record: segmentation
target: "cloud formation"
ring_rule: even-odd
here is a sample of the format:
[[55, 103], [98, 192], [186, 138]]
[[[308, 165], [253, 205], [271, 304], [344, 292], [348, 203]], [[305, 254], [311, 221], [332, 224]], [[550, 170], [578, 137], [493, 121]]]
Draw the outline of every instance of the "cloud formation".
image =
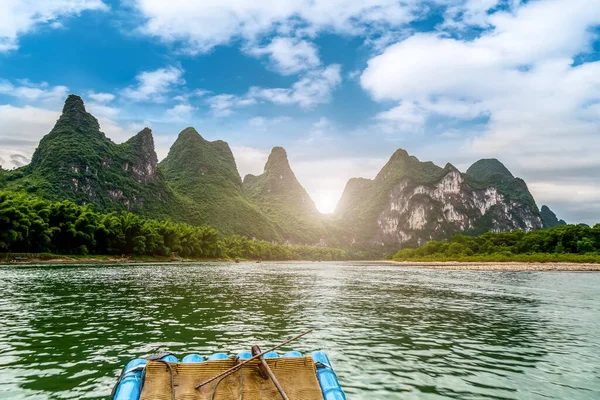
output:
[[246, 94], [242, 95], [224, 94], [208, 97], [206, 101], [210, 108], [213, 115], [217, 117], [223, 117], [231, 115], [235, 108], [241, 108], [251, 106], [257, 104], [261, 101], [266, 101], [274, 104], [283, 105], [297, 105], [302, 108], [309, 109], [317, 105], [329, 102], [331, 98], [331, 93], [342, 81], [340, 70], [340, 65], [334, 64], [322, 69], [317, 69], [310, 71], [305, 74], [289, 88], [266, 88], [255, 86], [250, 88]]
[[53, 28], [57, 28], [62, 27], [61, 20], [66, 17], [75, 16], [86, 10], [106, 10], [109, 8], [100, 0], [54, 0], [50, 1], [28, 0], [4, 0], [1, 5], [2, 11], [0, 14], [0, 53], [17, 49], [18, 47], [18, 37], [34, 30], [41, 25], [48, 25]]
[[27, 80], [20, 80], [17, 85], [5, 80], [0, 80], [0, 94], [14, 97], [27, 102], [37, 102], [41, 101], [46, 102], [50, 102], [59, 101], [65, 98], [68, 93], [68, 88], [65, 86], [51, 86], [45, 82], [38, 84], [33, 83]]
[[138, 74], [135, 79], [138, 83], [122, 90], [121, 95], [130, 100], [138, 102], [152, 102], [159, 103], [164, 102], [167, 98], [167, 94], [173, 87], [185, 84], [182, 69], [174, 66], [170, 66], [165, 68], [161, 68], [153, 71], [144, 71]]
[[[600, 8], [597, 1], [550, 0], [525, 3], [512, 12], [497, 12], [485, 18], [490, 27], [474, 40], [463, 40], [438, 33], [418, 33], [385, 49], [383, 53], [370, 59], [361, 77], [361, 86], [377, 101], [397, 101], [399, 105], [378, 116], [399, 126], [423, 126], [436, 115], [454, 119], [471, 119], [485, 114], [490, 118], [484, 130], [463, 144], [462, 150], [477, 156], [495, 156], [514, 166], [531, 185], [538, 201], [555, 200], [557, 195], [565, 202], [578, 202], [568, 192], [554, 184], [556, 192], [551, 196], [549, 186], [535, 180], [539, 169], [567, 170], [583, 166], [600, 168], [600, 160], [592, 155], [600, 151], [598, 136], [600, 117], [595, 106], [600, 102], [600, 60], [579, 64], [574, 60], [590, 51], [596, 36], [591, 29], [600, 25]], [[574, 177], [572, 184], [581, 185], [580, 178]], [[600, 188], [600, 180], [587, 184]]]
[[285, 37], [276, 37], [267, 45], [263, 47], [256, 46], [248, 48], [247, 52], [252, 55], [257, 56], [267, 55], [271, 62], [271, 68], [283, 75], [290, 75], [298, 73], [302, 71], [312, 69], [320, 65], [320, 61], [317, 48], [313, 43], [295, 38]]
[[301, 35], [312, 36], [321, 31], [326, 30], [349, 34], [358, 34], [370, 30], [381, 30], [388, 26], [403, 25], [412, 20], [421, 2], [411, 0], [400, 2], [396, 0], [330, 0], [324, 1], [302, 0], [281, 0], [274, 2], [270, 0], [222, 0], [215, 2], [205, 2], [187, 1], [167, 2], [160, 0], [134, 0], [137, 9], [146, 19], [140, 31], [158, 37], [167, 42], [184, 42], [189, 52], [206, 52], [218, 45], [229, 44], [234, 38], [241, 38], [250, 41], [276, 30], [279, 34], [297, 33]]

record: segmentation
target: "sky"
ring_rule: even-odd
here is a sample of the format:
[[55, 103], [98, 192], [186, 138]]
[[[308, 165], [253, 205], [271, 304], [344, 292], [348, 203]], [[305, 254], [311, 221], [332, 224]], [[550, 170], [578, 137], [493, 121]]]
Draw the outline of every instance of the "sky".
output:
[[80, 94], [108, 137], [119, 144], [148, 125], [153, 131], [158, 158], [163, 159], [180, 131], [192, 125], [208, 140], [226, 140], [233, 150], [241, 176], [261, 173], [272, 146], [286, 147], [293, 171], [323, 213], [333, 212], [349, 177], [373, 178], [398, 147], [419, 158], [442, 166], [450, 162], [463, 171], [480, 158], [498, 158], [517, 176], [525, 179], [539, 206], [546, 204], [567, 222], [595, 224], [600, 217], [600, 0], [218, 0], [0, 0], [0, 165], [8, 169], [27, 164], [41, 137], [52, 129], [68, 93]]

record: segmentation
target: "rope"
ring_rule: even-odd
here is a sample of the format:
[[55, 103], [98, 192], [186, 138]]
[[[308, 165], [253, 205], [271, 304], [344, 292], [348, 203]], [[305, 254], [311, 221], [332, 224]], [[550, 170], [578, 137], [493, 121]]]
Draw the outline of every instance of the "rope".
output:
[[145, 368], [145, 364], [143, 365], [139, 365], [132, 368], [126, 371], [122, 371], [118, 379], [111, 392], [110, 399], [114, 399], [118, 387], [123, 379], [128, 373], [137, 371], [138, 370], [144, 370]]

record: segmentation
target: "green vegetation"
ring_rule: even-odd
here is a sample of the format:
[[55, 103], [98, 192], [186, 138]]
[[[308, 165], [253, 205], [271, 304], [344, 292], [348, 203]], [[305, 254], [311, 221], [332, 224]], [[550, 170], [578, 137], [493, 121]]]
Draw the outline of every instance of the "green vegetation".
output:
[[[542, 228], [537, 206], [524, 181], [514, 177], [502, 163], [494, 159], [485, 159], [474, 163], [464, 175], [448, 162], [443, 169], [430, 162], [422, 162], [402, 149], [398, 149], [374, 180], [360, 179], [351, 179], [348, 183], [336, 210], [335, 236], [343, 238], [342, 243], [353, 243], [353, 247], [371, 245], [375, 242], [388, 246], [397, 246], [398, 236], [403, 237], [404, 245], [413, 246], [434, 239], [446, 239], [464, 230], [464, 226], [456, 222], [458, 214], [463, 220], [468, 220], [471, 228], [466, 234], [477, 235], [493, 230], [509, 230], [518, 227]], [[443, 185], [453, 185], [455, 181], [440, 185], [443, 179], [451, 173], [461, 174], [456, 193]], [[489, 200], [485, 214], [480, 213], [485, 198]], [[445, 191], [443, 200], [438, 196], [426, 192], [434, 192]], [[424, 221], [415, 229], [411, 219]], [[503, 201], [496, 202], [495, 192], [502, 196]]]
[[566, 222], [563, 220], [558, 220], [556, 214], [549, 209], [546, 205], [543, 205], [540, 210], [540, 215], [542, 219], [545, 228], [553, 228], [551, 227], [566, 225]]
[[486, 233], [480, 236], [472, 237], [459, 234], [453, 236], [450, 241], [432, 241], [419, 248], [407, 248], [399, 251], [390, 257], [397, 261], [483, 261], [556, 262], [600, 262], [600, 223], [593, 227], [578, 225], [571, 225], [559, 226], [549, 229], [529, 232], [517, 231], [502, 233]]
[[[51, 201], [69, 200], [78, 206], [93, 205], [94, 213], [121, 218], [131, 212], [147, 221], [168, 220], [190, 227], [211, 226], [224, 235], [238, 235], [253, 239], [311, 245], [325, 242], [330, 246], [347, 248], [373, 255], [393, 249], [401, 242], [414, 245], [433, 239], [445, 239], [469, 226], [471, 235], [497, 230], [542, 227], [537, 207], [524, 182], [515, 177], [497, 160], [479, 160], [459, 179], [439, 185], [450, 172], [455, 179], [460, 172], [449, 163], [443, 169], [430, 162], [422, 162], [401, 149], [396, 151], [375, 179], [350, 179], [334, 216], [321, 215], [291, 169], [284, 148], [275, 147], [266, 163], [264, 173], [258, 176], [248, 175], [242, 183], [231, 149], [225, 141], [206, 141], [194, 128], [186, 128], [181, 132], [164, 160], [158, 163], [151, 131], [147, 127], [125, 143], [115, 144], [102, 133], [97, 119], [87, 112], [80, 97], [70, 94], [65, 103], [62, 114], [51, 132], [42, 139], [32, 158], [31, 164], [11, 171], [0, 170], [0, 190], [22, 192]], [[101, 244], [95, 237], [92, 243], [73, 242], [72, 252], [92, 252], [96, 254], [114, 250], [93, 247]], [[145, 246], [151, 250], [137, 249], [138, 254], [162, 254], [174, 250], [167, 238], [163, 248], [147, 240]], [[551, 211], [543, 209], [548, 221], [547, 226], [561, 223]], [[56, 252], [43, 240], [36, 246]], [[499, 199], [493, 188], [502, 194]], [[134, 251], [130, 247], [119, 251]], [[455, 222], [468, 220], [468, 224]]]
[[304, 243], [315, 244], [327, 236], [322, 217], [318, 211], [313, 201], [306, 191], [298, 181], [289, 164], [285, 150], [280, 147], [274, 147], [265, 166], [264, 173], [258, 176], [247, 175], [244, 180], [244, 191], [250, 200], [257, 204], [261, 211], [273, 221], [279, 234], [286, 240], [297, 243]]
[[144, 219], [134, 214], [127, 212], [105, 214], [94, 212], [90, 206], [79, 206], [70, 201], [54, 202], [28, 196], [24, 193], [0, 192], [0, 253], [41, 253], [87, 255], [124, 255], [196, 258], [240, 258], [270, 260], [340, 260], [349, 258], [349, 254], [343, 250], [323, 247], [297, 246], [280, 245], [269, 242], [249, 239], [242, 236], [232, 236], [222, 237], [215, 229], [204, 226], [200, 227], [163, 220]]
[[501, 162], [496, 159], [482, 159], [479, 160], [469, 167], [466, 173], [481, 182], [488, 183], [492, 183], [500, 181], [514, 179], [512, 174]]
[[368, 243], [375, 237], [378, 229], [377, 220], [382, 211], [386, 209], [392, 189], [401, 179], [407, 179], [410, 185], [416, 186], [420, 184], [430, 184], [440, 180], [450, 168], [455, 168], [450, 165], [443, 169], [431, 162], [422, 162], [402, 149], [398, 149], [378, 174], [375, 179], [371, 180], [359, 178], [352, 179], [348, 182], [334, 215], [340, 220], [337, 224], [338, 235], [345, 237], [348, 242], [350, 237], [361, 243]]
[[66, 100], [62, 114], [51, 132], [41, 139], [29, 165], [5, 173], [6, 183], [5, 188], [14, 191], [22, 190], [38, 196], [57, 201], [68, 199], [80, 205], [91, 203], [100, 211], [129, 211], [156, 218], [172, 217], [179, 220], [190, 214], [184, 210], [185, 204], [179, 196], [170, 189], [157, 169], [157, 162], [152, 135], [150, 129], [144, 129], [128, 141], [119, 145], [114, 143], [101, 132], [98, 122], [92, 115], [86, 112], [82, 99], [71, 94]]
[[465, 177], [470, 186], [477, 189], [483, 189], [490, 186], [494, 186], [507, 200], [521, 204], [523, 208], [527, 208], [534, 211], [538, 214], [537, 206], [533, 197], [529, 191], [525, 182], [519, 178], [515, 178], [512, 174], [501, 162], [496, 159], [481, 159], [468, 168]]
[[188, 200], [193, 213], [192, 221], [197, 224], [205, 224], [215, 227], [226, 234], [236, 234], [270, 240], [277, 240], [281, 239], [271, 221], [253, 204], [243, 195], [242, 182], [238, 173], [234, 157], [227, 143], [219, 140], [211, 142], [204, 139], [195, 129], [190, 127], [181, 132], [164, 160], [160, 163], [159, 168], [172, 187]]

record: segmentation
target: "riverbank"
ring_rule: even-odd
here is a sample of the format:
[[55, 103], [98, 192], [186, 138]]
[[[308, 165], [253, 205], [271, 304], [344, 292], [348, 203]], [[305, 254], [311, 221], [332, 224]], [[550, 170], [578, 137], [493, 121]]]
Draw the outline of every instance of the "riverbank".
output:
[[419, 262], [409, 261], [387, 261], [391, 264], [399, 266], [414, 267], [416, 266], [434, 269], [451, 270], [467, 270], [490, 271], [581, 271], [585, 271], [589, 272], [596, 271], [600, 272], [600, 264], [588, 263], [548, 262], [550, 263], [520, 262], [472, 262], [442, 261], [438, 262], [434, 261], [423, 261]]
[[[65, 255], [56, 255], [48, 253], [38, 254], [34, 255], [21, 253], [8, 255], [0, 253], [0, 265], [31, 264], [122, 264], [133, 263], [137, 264], [168, 263], [187, 263], [210, 262], [253, 263], [267, 263], [272, 262], [283, 263], [306, 262], [325, 262], [330, 260], [267, 260], [236, 258], [175, 258], [159, 256], [139, 256], [119, 257], [107, 255], [82, 256], [74, 255], [69, 256]], [[368, 261], [373, 263], [377, 263], [381, 261]]]
[[180, 258], [144, 256], [118, 257], [106, 255], [106, 256], [99, 255], [91, 256], [71, 256], [48, 254], [43, 254], [30, 257], [20, 255], [13, 257], [0, 257], [0, 265], [4, 264], [8, 264], [12, 265], [17, 264], [112, 264], [135, 263], [162, 263], [209, 262], [235, 262], [237, 259], [224, 259], [204, 258], [200, 259], [188, 258]]

